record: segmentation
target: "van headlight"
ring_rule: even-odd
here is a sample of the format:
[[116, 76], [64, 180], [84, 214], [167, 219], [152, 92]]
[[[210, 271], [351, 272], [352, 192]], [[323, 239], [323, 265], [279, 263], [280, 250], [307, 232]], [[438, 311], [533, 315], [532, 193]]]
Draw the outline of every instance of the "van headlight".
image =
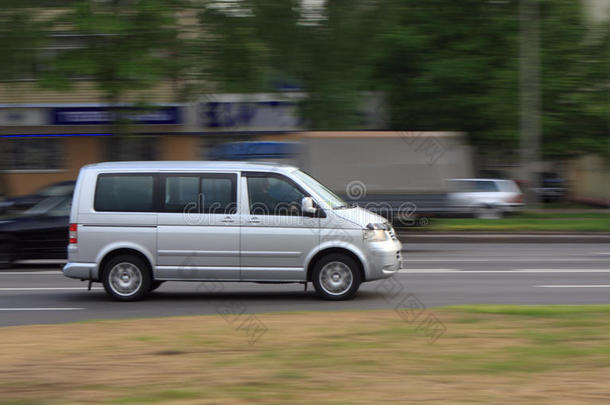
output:
[[382, 242], [388, 240], [390, 237], [388, 230], [388, 226], [385, 224], [375, 224], [369, 223], [363, 231], [363, 240], [370, 242]]

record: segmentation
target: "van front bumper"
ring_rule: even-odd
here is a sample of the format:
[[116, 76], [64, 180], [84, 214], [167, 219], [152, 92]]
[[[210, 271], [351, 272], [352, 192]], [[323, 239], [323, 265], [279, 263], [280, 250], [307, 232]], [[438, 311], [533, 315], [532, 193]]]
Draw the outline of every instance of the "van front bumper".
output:
[[98, 274], [97, 267], [95, 263], [67, 263], [63, 268], [63, 275], [67, 277], [76, 279], [85, 280], [98, 280]]
[[366, 281], [369, 281], [378, 279], [391, 277], [404, 267], [405, 263], [402, 254], [402, 244], [398, 241], [392, 240], [390, 241], [376, 243], [376, 242], [369, 243], [368, 255], [369, 259], [369, 267], [366, 276]]

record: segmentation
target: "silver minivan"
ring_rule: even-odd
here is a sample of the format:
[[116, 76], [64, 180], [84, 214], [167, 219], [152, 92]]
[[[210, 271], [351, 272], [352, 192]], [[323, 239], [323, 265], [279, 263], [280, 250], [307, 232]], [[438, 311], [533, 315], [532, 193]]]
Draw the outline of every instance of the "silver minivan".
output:
[[116, 162], [87, 165], [81, 169], [77, 181], [70, 215], [68, 257], [63, 273], [66, 277], [103, 283], [106, 292], [118, 300], [128, 301], [140, 299], [166, 281], [207, 281], [283, 283], [312, 283], [320, 297], [331, 300], [352, 299], [362, 282], [393, 276], [402, 267], [401, 244], [386, 219], [361, 208], [351, 206], [310, 176], [295, 167], [268, 163], [159, 161], [155, 162]]

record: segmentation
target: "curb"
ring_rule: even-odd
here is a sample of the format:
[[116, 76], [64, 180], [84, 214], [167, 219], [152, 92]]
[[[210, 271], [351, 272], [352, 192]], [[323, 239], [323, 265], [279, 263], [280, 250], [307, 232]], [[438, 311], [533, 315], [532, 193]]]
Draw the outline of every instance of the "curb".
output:
[[490, 233], [481, 233], [467, 232], [459, 233], [397, 232], [397, 235], [402, 243], [584, 243], [610, 243], [610, 234], [606, 233], [597, 234], [593, 233]]

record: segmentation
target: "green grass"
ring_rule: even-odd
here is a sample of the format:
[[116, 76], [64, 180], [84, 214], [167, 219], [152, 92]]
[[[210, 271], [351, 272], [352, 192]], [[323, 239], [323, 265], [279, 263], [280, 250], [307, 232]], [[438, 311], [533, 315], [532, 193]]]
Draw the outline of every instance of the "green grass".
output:
[[566, 219], [596, 219], [605, 220], [610, 218], [610, 210], [604, 213], [602, 212], [586, 212], [588, 211], [580, 212], [559, 212], [529, 211], [525, 211], [514, 215], [512, 218], [519, 219], [523, 219], [527, 218], [532, 219], [555, 219], [559, 220]]
[[511, 315], [537, 317], [566, 317], [587, 315], [604, 314], [610, 313], [610, 305], [580, 305], [576, 306], [566, 305], [535, 305], [529, 306], [507, 305], [462, 305], [458, 306], [452, 306], [444, 309], [463, 313], [478, 314]]
[[[456, 373], [496, 375], [517, 374], [529, 374], [555, 371], [573, 367], [586, 363], [591, 359], [590, 367], [610, 367], [610, 347], [607, 343], [610, 326], [608, 319], [610, 312], [610, 305], [587, 305], [579, 306], [557, 305], [534, 306], [496, 305], [467, 305], [444, 308], [440, 310], [460, 314], [453, 324], [474, 324], [473, 329], [481, 330], [484, 325], [486, 334], [493, 333], [495, 328], [510, 337], [503, 347], [493, 350], [480, 350], [448, 356], [439, 372], [443, 374], [452, 374]], [[516, 329], [509, 325], [522, 325]], [[492, 319], [496, 320], [492, 323], [488, 323]]]
[[[216, 315], [4, 328], [0, 354], [1, 362], [0, 405], [97, 403], [102, 404], [216, 404], [225, 403], [298, 404], [379, 403], [408, 398], [414, 403], [454, 404], [525, 403], [583, 403], [582, 398], [591, 399], [591, 404], [606, 404], [607, 396], [582, 394], [607, 392], [607, 379], [610, 374], [610, 305], [552, 306], [470, 305], [425, 309], [444, 323], [445, 333], [432, 344], [414, 322], [407, 323], [394, 311], [335, 311], [259, 314], [270, 330], [254, 345], [248, 345], [246, 337]], [[183, 351], [181, 356], [162, 356], [158, 354], [170, 350]], [[579, 382], [578, 388], [570, 384], [576, 375]], [[66, 343], [66, 336], [78, 336]], [[502, 397], [508, 391], [511, 398]]]
[[483, 231], [508, 232], [610, 232], [610, 215], [589, 213], [591, 214], [526, 214], [519, 216], [497, 219], [456, 218], [438, 219], [432, 219], [429, 226], [424, 228], [417, 228], [417, 230], [438, 231]]

